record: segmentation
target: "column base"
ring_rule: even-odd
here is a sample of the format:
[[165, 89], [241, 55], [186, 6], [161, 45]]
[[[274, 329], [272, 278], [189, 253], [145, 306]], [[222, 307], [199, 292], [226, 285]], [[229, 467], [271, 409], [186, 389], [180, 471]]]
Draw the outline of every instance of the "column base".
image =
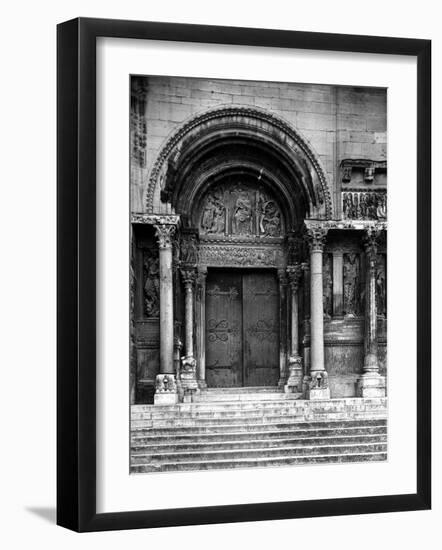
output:
[[197, 393], [199, 390], [198, 382], [196, 376], [196, 370], [197, 362], [193, 356], [186, 356], [181, 359], [180, 377], [179, 375], [180, 383], [181, 387], [183, 391], [183, 402], [188, 403], [193, 402], [195, 393]]
[[287, 393], [302, 392], [303, 373], [302, 372], [302, 360], [300, 356], [293, 356], [289, 358], [289, 375], [286, 383], [284, 386], [284, 392]]
[[179, 400], [178, 395], [177, 387], [175, 377], [173, 374], [159, 374], [156, 378], [155, 390], [154, 399], [154, 405], [170, 405], [177, 404]]
[[325, 400], [330, 399], [330, 390], [328, 382], [328, 375], [326, 371], [313, 371], [308, 379], [304, 381], [306, 389], [305, 394], [305, 398], [311, 400]]
[[365, 373], [358, 379], [357, 386], [357, 395], [364, 398], [369, 398], [386, 397], [386, 385], [385, 378], [377, 373]]

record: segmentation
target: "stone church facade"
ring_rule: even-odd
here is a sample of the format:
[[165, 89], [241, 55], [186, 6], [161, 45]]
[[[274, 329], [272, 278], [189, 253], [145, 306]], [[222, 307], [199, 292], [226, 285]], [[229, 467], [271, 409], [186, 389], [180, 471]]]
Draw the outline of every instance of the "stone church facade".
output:
[[276, 391], [292, 399], [315, 401], [354, 398], [385, 398], [386, 391], [387, 296], [387, 186], [386, 89], [163, 77], [133, 77], [131, 87], [131, 359], [131, 403], [167, 405], [196, 402], [209, 391], [245, 388]]

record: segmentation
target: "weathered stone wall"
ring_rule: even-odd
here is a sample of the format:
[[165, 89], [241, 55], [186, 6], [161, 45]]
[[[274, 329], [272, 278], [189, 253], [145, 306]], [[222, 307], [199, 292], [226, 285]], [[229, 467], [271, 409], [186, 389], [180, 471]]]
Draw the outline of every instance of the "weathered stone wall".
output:
[[[140, 145], [145, 146], [145, 153], [141, 167], [132, 156], [132, 212], [145, 212], [144, 196], [150, 170], [165, 140], [189, 119], [210, 109], [222, 106], [236, 106], [260, 108], [267, 110], [289, 122], [311, 145], [321, 162], [333, 192], [333, 202], [339, 203], [340, 186], [339, 167], [341, 160], [350, 158], [386, 161], [387, 150], [386, 141], [386, 89], [347, 87], [307, 84], [198, 79], [177, 77], [146, 77], [143, 81], [143, 88], [141, 92], [145, 98], [145, 122], [146, 140]], [[168, 214], [168, 207], [156, 197], [155, 211]]]

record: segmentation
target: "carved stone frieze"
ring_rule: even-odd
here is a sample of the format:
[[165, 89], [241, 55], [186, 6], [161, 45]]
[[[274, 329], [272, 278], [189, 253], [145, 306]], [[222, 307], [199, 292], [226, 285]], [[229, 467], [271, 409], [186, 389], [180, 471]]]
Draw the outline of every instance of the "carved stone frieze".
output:
[[180, 216], [171, 214], [164, 214], [159, 215], [155, 214], [150, 214], [134, 213], [131, 217], [131, 222], [140, 224], [163, 225], [178, 225], [180, 221]]
[[284, 257], [282, 249], [274, 247], [262, 247], [204, 244], [204, 243], [200, 245], [200, 263], [206, 265], [214, 266], [243, 267], [277, 267], [283, 265]]
[[387, 199], [386, 192], [370, 191], [346, 191], [342, 193], [342, 206], [343, 218], [348, 219], [375, 220], [387, 220]]

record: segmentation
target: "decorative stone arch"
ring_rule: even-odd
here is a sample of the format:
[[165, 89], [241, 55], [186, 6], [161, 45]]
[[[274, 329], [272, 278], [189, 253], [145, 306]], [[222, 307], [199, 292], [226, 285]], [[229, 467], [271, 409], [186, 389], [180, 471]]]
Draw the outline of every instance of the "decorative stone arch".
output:
[[[202, 173], [205, 169], [207, 175], [216, 169], [207, 160], [209, 152], [242, 150], [246, 157], [253, 148], [255, 152], [247, 159], [238, 158], [230, 161], [231, 166], [248, 165], [248, 170], [258, 178], [265, 177], [269, 182], [273, 179], [287, 205], [290, 223], [294, 226], [300, 223], [302, 218], [330, 220], [333, 214], [331, 192], [319, 159], [306, 139], [292, 126], [278, 116], [261, 109], [244, 107], [222, 107], [205, 112], [190, 119], [169, 138], [161, 149], [151, 171], [146, 192], [146, 213], [154, 213], [154, 197], [160, 193], [162, 202], [171, 204], [172, 210], [186, 218], [191, 216], [191, 205], [201, 191], [204, 180]], [[228, 169], [230, 164], [226, 157], [218, 163]], [[272, 172], [276, 166], [278, 174], [276, 178]]]

